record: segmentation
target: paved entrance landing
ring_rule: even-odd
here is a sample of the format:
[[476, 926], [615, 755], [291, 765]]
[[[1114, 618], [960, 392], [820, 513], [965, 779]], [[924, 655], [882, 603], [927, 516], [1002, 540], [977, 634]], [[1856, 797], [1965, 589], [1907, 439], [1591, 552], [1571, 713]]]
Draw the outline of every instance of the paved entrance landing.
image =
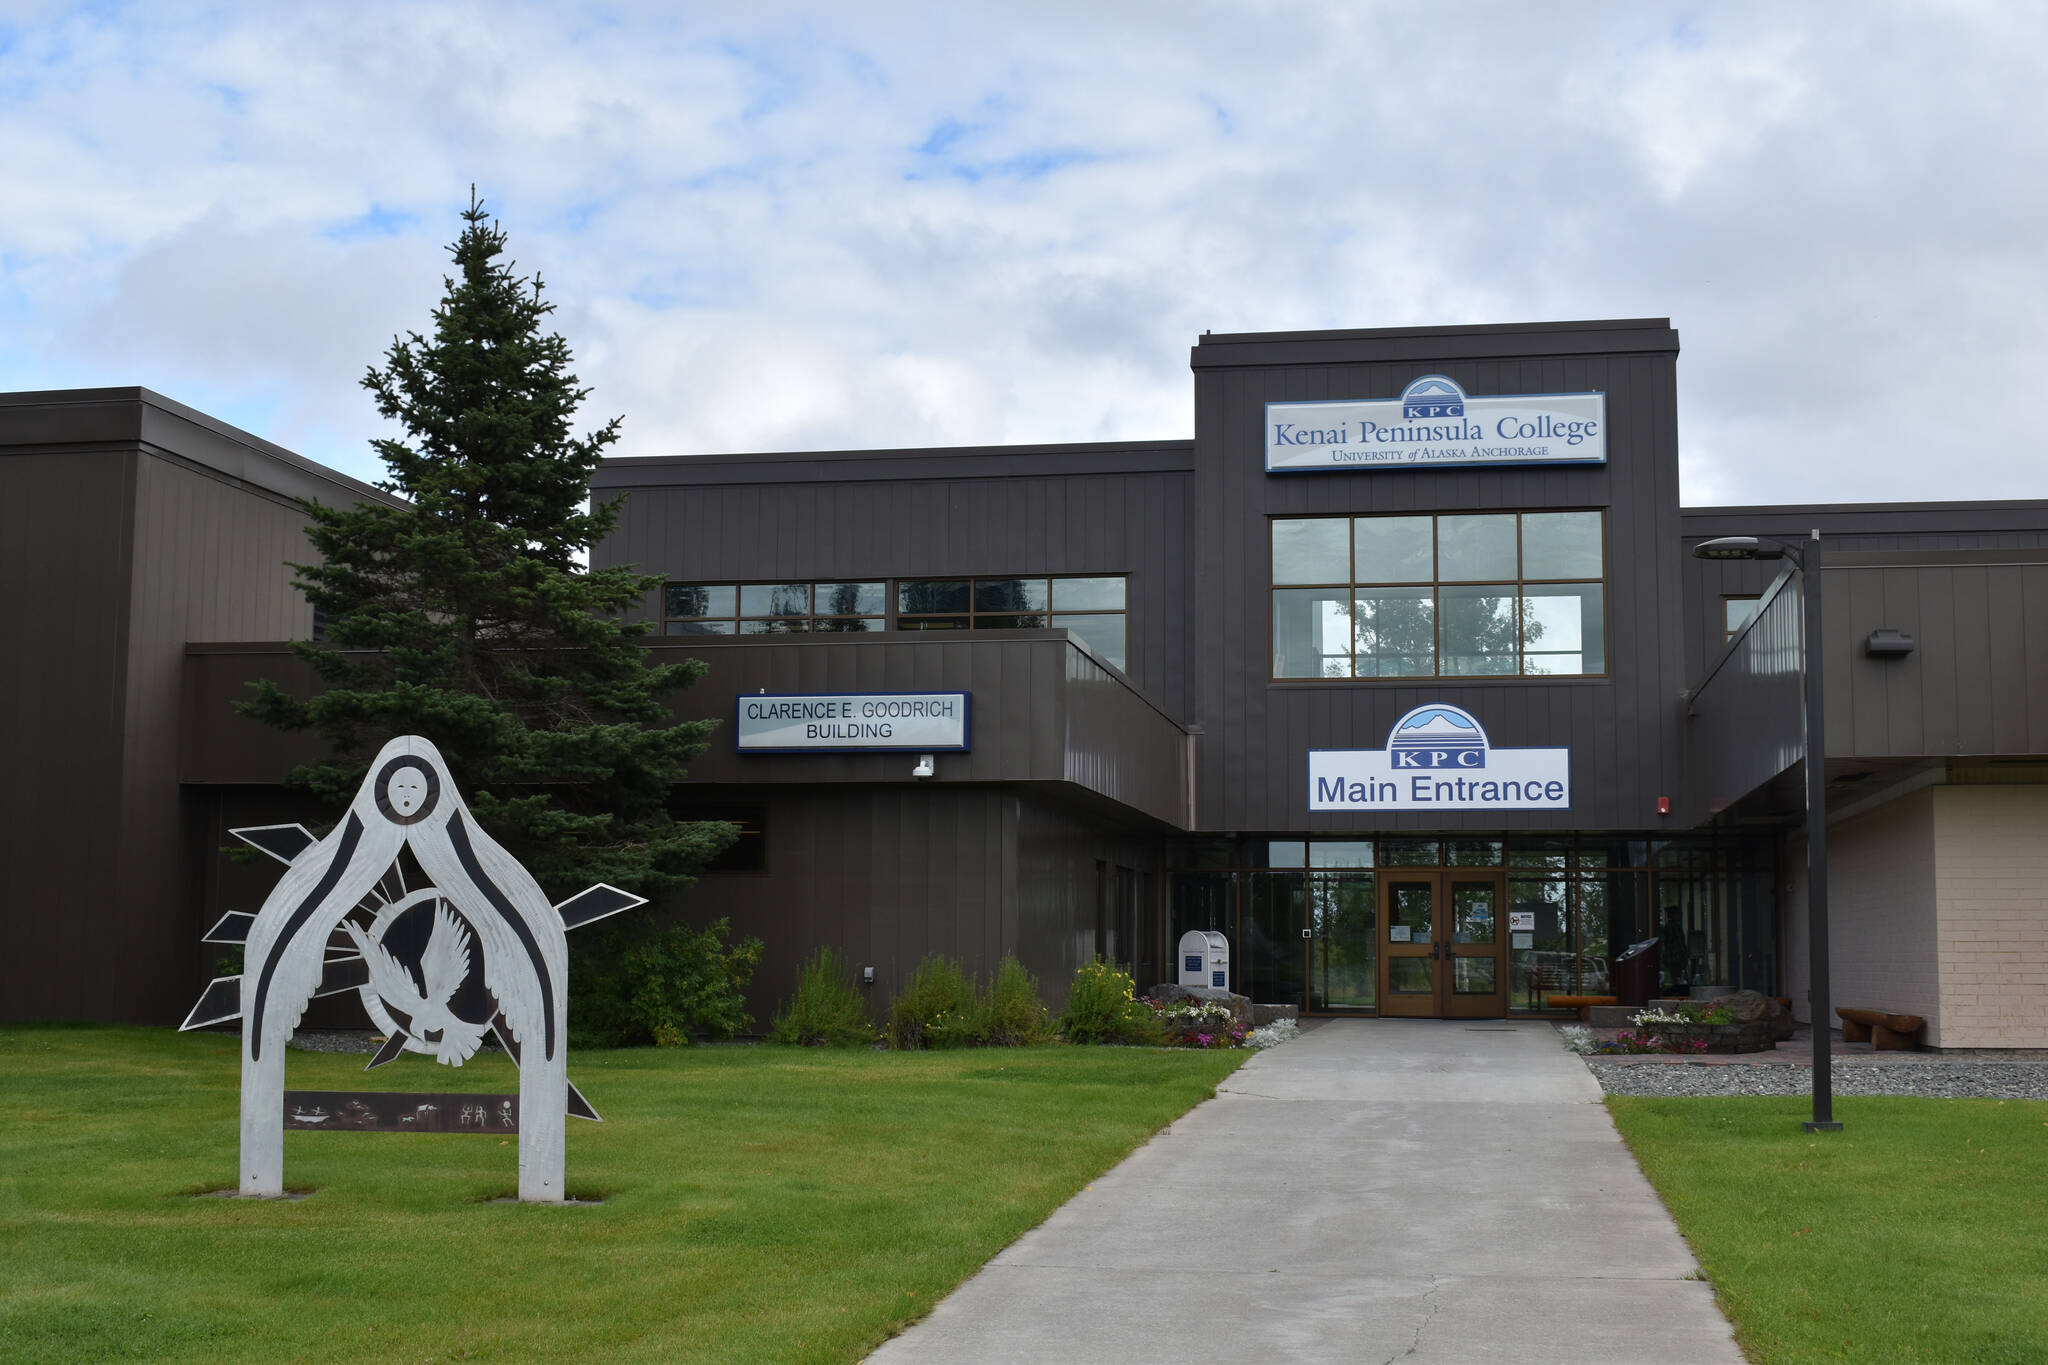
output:
[[1742, 1358], [1682, 1238], [1618, 1138], [1585, 1067], [1542, 1022], [1360, 1020], [1312, 1024], [1301, 1039], [1251, 1059], [1214, 1100], [1196, 1108], [995, 1258], [918, 1325], [871, 1356], [878, 1365], [974, 1362], [1484, 1362], [1739, 1362]]

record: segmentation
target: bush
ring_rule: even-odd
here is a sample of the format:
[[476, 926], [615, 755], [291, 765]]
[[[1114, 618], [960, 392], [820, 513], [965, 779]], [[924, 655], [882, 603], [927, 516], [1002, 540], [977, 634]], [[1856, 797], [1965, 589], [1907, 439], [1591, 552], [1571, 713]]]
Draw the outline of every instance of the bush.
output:
[[680, 926], [629, 946], [614, 945], [612, 952], [587, 965], [584, 988], [572, 996], [572, 1039], [579, 1046], [687, 1045], [693, 1037], [730, 1039], [754, 1022], [744, 1009], [743, 993], [758, 965], [764, 945], [756, 938], [728, 945], [729, 921], [722, 919], [696, 932]]
[[985, 985], [968, 977], [958, 964], [935, 954], [921, 962], [891, 1005], [887, 1029], [888, 1042], [897, 1049], [940, 1049], [969, 1046], [1020, 1046], [1053, 1041], [1057, 1035], [1047, 1010], [1039, 1000], [1037, 980], [1013, 956], [1003, 958], [992, 981]]
[[1002, 961], [978, 1012], [978, 1041], [987, 1046], [1020, 1046], [1052, 1041], [1056, 1034], [1048, 1012], [1040, 1000], [1038, 982], [1016, 958], [1005, 956]]
[[980, 1012], [975, 988], [958, 964], [934, 953], [921, 961], [891, 1004], [886, 1033], [891, 1047], [905, 1050], [967, 1046], [979, 1041], [976, 1015]]
[[833, 948], [821, 947], [800, 968], [795, 993], [771, 1024], [771, 1037], [778, 1043], [793, 1045], [850, 1047], [872, 1043], [876, 1032], [865, 998], [853, 980], [850, 968]]
[[1163, 1032], [1155, 1014], [1136, 999], [1134, 979], [1098, 957], [1077, 970], [1060, 1023], [1061, 1032], [1068, 1042], [1082, 1044], [1120, 1043], [1158, 1045], [1163, 1039]]

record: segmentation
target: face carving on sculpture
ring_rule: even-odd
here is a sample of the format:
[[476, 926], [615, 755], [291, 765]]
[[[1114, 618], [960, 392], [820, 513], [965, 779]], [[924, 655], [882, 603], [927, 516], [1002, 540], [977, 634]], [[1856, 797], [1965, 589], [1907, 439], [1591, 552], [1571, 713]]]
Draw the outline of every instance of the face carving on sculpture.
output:
[[427, 785], [424, 774], [415, 768], [405, 768], [393, 775], [386, 788], [388, 802], [399, 814], [408, 816], [415, 814], [424, 803], [427, 795]]
[[401, 756], [388, 762], [377, 775], [374, 787], [378, 809], [388, 819], [400, 825], [411, 825], [429, 816], [437, 805], [440, 783], [434, 771], [418, 758]]

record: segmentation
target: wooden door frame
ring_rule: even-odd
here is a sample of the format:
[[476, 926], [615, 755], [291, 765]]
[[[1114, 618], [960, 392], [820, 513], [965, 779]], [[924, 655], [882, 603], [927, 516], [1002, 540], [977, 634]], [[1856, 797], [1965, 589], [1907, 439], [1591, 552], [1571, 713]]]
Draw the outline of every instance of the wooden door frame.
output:
[[[1439, 990], [1445, 1018], [1501, 1018], [1507, 1015], [1507, 977], [1505, 921], [1506, 913], [1505, 870], [1443, 868], [1442, 912], [1448, 927], [1455, 912], [1455, 888], [1460, 885], [1488, 885], [1494, 894], [1493, 943], [1484, 945], [1455, 943], [1453, 933], [1445, 932], [1445, 968]], [[1487, 995], [1456, 994], [1452, 989], [1454, 977], [1449, 958], [1493, 958], [1495, 990]]]
[[[1378, 886], [1379, 1016], [1384, 1017], [1439, 1018], [1502, 1018], [1508, 1013], [1504, 926], [1506, 898], [1504, 869], [1474, 869], [1435, 867], [1375, 869]], [[1393, 888], [1398, 884], [1428, 882], [1432, 887], [1432, 940], [1426, 953], [1391, 940]], [[1486, 945], [1453, 943], [1454, 887], [1475, 884], [1488, 885], [1495, 896], [1494, 942]], [[1495, 962], [1495, 991], [1483, 996], [1454, 993], [1452, 959], [1491, 956]], [[1430, 995], [1396, 994], [1390, 990], [1393, 959], [1429, 957], [1434, 988]]]

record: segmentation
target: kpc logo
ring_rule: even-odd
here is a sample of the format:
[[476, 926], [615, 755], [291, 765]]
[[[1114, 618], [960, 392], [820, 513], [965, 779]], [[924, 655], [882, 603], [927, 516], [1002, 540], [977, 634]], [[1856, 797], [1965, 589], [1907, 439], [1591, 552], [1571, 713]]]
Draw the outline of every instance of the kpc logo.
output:
[[1484, 731], [1474, 717], [1456, 706], [1432, 703], [1415, 708], [1398, 720], [1389, 735], [1386, 751], [1393, 769], [1478, 769], [1486, 767], [1488, 742]]
[[1456, 382], [1442, 375], [1427, 375], [1414, 380], [1404, 389], [1401, 400], [1404, 420], [1451, 417], [1462, 418], [1465, 414], [1466, 394]]

